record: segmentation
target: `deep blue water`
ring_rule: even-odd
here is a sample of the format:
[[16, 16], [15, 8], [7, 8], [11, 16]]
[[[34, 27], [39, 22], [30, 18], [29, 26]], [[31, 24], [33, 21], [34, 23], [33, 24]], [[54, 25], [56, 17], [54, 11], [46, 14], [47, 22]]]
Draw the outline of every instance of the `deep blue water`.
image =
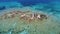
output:
[[24, 5], [25, 6], [36, 5], [34, 4], [41, 3], [48, 3], [52, 1], [60, 1], [58, 0], [0, 0], [0, 2], [9, 2], [16, 1]]
[[[60, 11], [60, 7], [59, 6], [60, 6], [60, 0], [0, 0], [0, 2], [2, 2], [3, 3], [3, 2], [18, 2], [18, 3], [21, 3], [23, 6], [33, 6], [33, 5], [39, 4], [39, 3], [44, 3], [42, 4], [43, 7], [43, 4], [48, 4], [50, 8], [54, 9], [54, 10], [59, 10]], [[5, 7], [4, 6], [2, 7], [0, 6], [0, 9], [5, 9]], [[10, 6], [8, 3], [5, 3]], [[44, 8], [48, 8], [48, 6]], [[16, 3], [14, 3], [15, 5]], [[5, 5], [4, 3], [3, 5]], [[13, 6], [11, 6], [12, 8]], [[56, 1], [57, 1], [57, 2]], [[1, 5], [1, 4], [0, 5]], [[13, 5], [13, 4], [12, 5]], [[7, 6], [8, 7], [8, 6]]]

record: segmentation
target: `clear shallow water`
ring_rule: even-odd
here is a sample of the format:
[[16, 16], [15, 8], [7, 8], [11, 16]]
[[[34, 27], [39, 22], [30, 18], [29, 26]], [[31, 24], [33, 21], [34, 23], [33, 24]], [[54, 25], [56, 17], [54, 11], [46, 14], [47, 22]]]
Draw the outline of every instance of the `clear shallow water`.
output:
[[45, 14], [47, 14], [49, 16], [47, 20], [41, 21], [34, 21], [36, 22], [32, 21], [34, 22], [28, 24], [28, 22], [20, 20], [19, 20], [18, 16], [20, 15], [15, 15], [17, 16], [13, 19], [7, 19], [1, 20], [0, 18], [0, 34], [60, 34], [60, 19], [59, 21], [60, 17], [60, 1], [58, 0], [55, 1], [53, 0], [54, 1], [50, 0], [51, 1], [45, 0], [46, 1], [42, 0], [35, 0], [37, 1], [33, 0], [34, 1], [31, 0], [27, 1], [29, 0], [24, 1], [26, 0], [16, 0], [18, 1], [14, 0], [13, 1], [11, 0], [10, 1], [6, 0], [7, 1], [3, 0], [4, 1], [1, 0], [0, 5], [0, 15], [4, 15], [2, 14], [12, 12], [15, 10], [15, 11], [20, 10], [25, 12], [26, 11], [30, 11], [34, 13], [35, 12], [39, 12]]

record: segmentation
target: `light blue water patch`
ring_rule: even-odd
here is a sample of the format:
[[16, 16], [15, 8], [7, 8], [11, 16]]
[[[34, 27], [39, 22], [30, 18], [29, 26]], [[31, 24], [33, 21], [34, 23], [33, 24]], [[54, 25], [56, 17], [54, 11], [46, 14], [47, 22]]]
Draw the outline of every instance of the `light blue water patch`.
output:
[[29, 33], [25, 30], [19, 33], [17, 34], [27, 34]]
[[54, 10], [60, 11], [60, 1], [53, 1], [49, 3], [52, 5], [53, 5]]
[[0, 2], [0, 7], [4, 7], [5, 6], [7, 8], [13, 8], [18, 7], [22, 7], [22, 4], [17, 2]]
[[34, 9], [41, 9], [39, 10], [45, 9], [43, 8], [47, 5], [46, 4], [41, 3], [37, 4], [31, 7]]

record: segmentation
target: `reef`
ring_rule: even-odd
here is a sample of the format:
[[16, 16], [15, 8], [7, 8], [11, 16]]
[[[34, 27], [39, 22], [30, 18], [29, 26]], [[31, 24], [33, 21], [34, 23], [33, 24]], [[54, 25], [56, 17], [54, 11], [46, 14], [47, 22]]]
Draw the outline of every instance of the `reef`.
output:
[[[22, 19], [27, 21], [28, 19], [28, 21], [39, 20], [47, 19], [49, 17], [47, 15], [38, 13], [34, 12], [36, 13], [32, 13], [31, 11], [24, 11], [26, 12], [20, 11], [14, 11], [6, 13], [1, 16], [0, 17], [3, 21], [4, 20], [6, 19], [18, 17], [20, 20]], [[18, 15], [19, 16], [17, 16], [17, 15]]]
[[[34, 10], [34, 13], [33, 10], [22, 8], [20, 9], [14, 9], [4, 10], [7, 12], [5, 12], [1, 15], [0, 16], [0, 33], [2, 34], [6, 34], [4, 33], [9, 34], [51, 34], [51, 33], [55, 34], [59, 34], [60, 30], [59, 31], [60, 28], [60, 26], [59, 28], [60, 24], [56, 23], [59, 22], [55, 19], [57, 18], [53, 18], [56, 16], [50, 15], [42, 11], [38, 10]], [[39, 11], [39, 12], [38, 13], [38, 11]]]

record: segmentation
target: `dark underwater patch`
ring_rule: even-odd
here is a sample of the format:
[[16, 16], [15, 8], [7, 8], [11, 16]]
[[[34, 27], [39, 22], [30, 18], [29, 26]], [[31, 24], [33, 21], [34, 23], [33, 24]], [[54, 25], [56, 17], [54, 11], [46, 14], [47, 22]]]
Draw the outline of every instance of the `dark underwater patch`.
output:
[[2, 10], [6, 9], [5, 5], [4, 7], [3, 5], [1, 8], [0, 6], [0, 10]]

